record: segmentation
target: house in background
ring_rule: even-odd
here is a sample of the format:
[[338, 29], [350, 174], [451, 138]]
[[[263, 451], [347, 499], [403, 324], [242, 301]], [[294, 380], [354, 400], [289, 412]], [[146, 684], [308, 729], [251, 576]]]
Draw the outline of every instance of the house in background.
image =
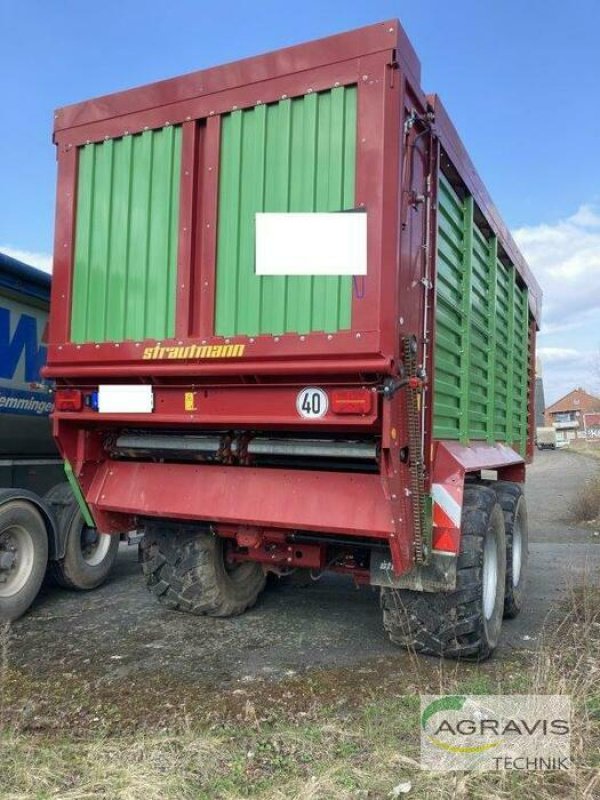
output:
[[564, 442], [579, 438], [585, 438], [584, 414], [589, 414], [593, 412], [600, 412], [600, 398], [592, 395], [580, 388], [576, 388], [550, 406], [545, 409], [545, 425], [555, 427], [557, 435], [557, 442]]
[[585, 435], [587, 441], [595, 444], [600, 445], [600, 412], [588, 412], [583, 415]]

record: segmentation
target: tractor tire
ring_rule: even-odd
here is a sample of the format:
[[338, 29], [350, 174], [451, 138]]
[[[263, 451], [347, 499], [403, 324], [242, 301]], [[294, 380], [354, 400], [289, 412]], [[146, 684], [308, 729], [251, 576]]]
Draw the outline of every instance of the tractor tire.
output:
[[24, 500], [13, 500], [4, 504], [0, 509], [0, 622], [11, 622], [22, 616], [34, 600], [42, 584], [47, 567], [48, 555], [48, 535], [43, 518], [33, 504]]
[[105, 582], [113, 568], [117, 557], [120, 539], [118, 535], [101, 534], [94, 528], [89, 528], [86, 524], [76, 500], [67, 484], [62, 484], [50, 490], [44, 499], [53, 507], [59, 529], [66, 533], [65, 553], [63, 558], [50, 562], [49, 573], [62, 588], [86, 591], [94, 589]]
[[521, 484], [511, 482], [497, 481], [489, 484], [494, 490], [504, 514], [506, 543], [506, 580], [504, 606], [504, 618], [515, 618], [521, 611], [524, 605], [528, 559], [528, 522], [526, 502]]
[[465, 487], [463, 500], [461, 542], [457, 563], [457, 588], [448, 592], [423, 592], [382, 588], [380, 597], [385, 628], [392, 642], [420, 653], [456, 659], [482, 661], [489, 657], [497, 646], [503, 618], [506, 563], [506, 543], [503, 513], [494, 491], [486, 486], [476, 484]]
[[148, 589], [168, 608], [211, 617], [227, 617], [239, 615], [254, 605], [266, 582], [266, 576], [261, 564], [250, 562], [227, 565], [225, 557], [225, 542], [222, 538], [203, 531], [186, 530], [181, 532], [149, 526], [140, 545], [143, 571]]

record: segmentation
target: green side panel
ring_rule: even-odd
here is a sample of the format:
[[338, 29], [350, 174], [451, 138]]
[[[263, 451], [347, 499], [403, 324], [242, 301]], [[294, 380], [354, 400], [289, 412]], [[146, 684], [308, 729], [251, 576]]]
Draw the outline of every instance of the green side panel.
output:
[[442, 178], [439, 185], [438, 208], [438, 237], [436, 285], [437, 297], [435, 350], [434, 401], [434, 434], [437, 438], [460, 439], [461, 399], [461, 355], [464, 330], [462, 304], [464, 234], [464, 210], [463, 203], [446, 180]]
[[473, 440], [502, 441], [518, 444], [521, 452], [525, 453], [527, 421], [528, 303], [527, 289], [520, 285], [514, 267], [499, 260], [497, 239], [484, 233], [474, 221], [472, 197], [460, 198], [445, 177], [441, 176], [439, 185], [434, 396], [434, 437], [467, 441]]
[[313, 331], [335, 332], [351, 328], [352, 281], [350, 277], [260, 276], [255, 275], [255, 213], [260, 212], [331, 212], [354, 208], [355, 198], [356, 124], [356, 87], [343, 87], [229, 113], [222, 116], [215, 314], [215, 333], [221, 336], [296, 333], [304, 334]]
[[527, 418], [528, 360], [529, 356], [528, 339], [528, 302], [527, 289], [515, 286], [514, 335], [513, 350], [514, 354], [513, 395], [513, 441], [519, 443], [521, 453], [525, 454], [527, 435]]
[[135, 339], [163, 339], [174, 335], [177, 245], [181, 148], [181, 126], [171, 126], [160, 129], [79, 147], [77, 207], [70, 339], [74, 342], [99, 342]]
[[470, 405], [471, 395], [471, 311], [472, 304], [471, 287], [472, 280], [474, 207], [473, 197], [467, 197], [464, 202], [463, 209], [463, 248], [461, 270], [462, 283], [461, 288], [461, 348], [460, 383], [461, 387], [460, 404], [460, 421], [459, 428], [461, 441], [467, 441], [470, 435], [471, 409]]
[[497, 260], [496, 303], [496, 339], [495, 343], [496, 359], [496, 368], [494, 390], [495, 424], [494, 439], [498, 441], [508, 441], [508, 414], [509, 388], [509, 361], [510, 355], [508, 347], [510, 302], [509, 295], [509, 275], [507, 267], [499, 260]]
[[487, 404], [487, 418], [486, 423], [487, 441], [491, 443], [495, 441], [495, 422], [496, 418], [495, 397], [496, 365], [496, 349], [494, 345], [496, 337], [496, 305], [498, 250], [498, 242], [495, 236], [489, 240], [488, 261], [488, 338], [487, 343], [488, 367], [486, 384]]
[[491, 375], [493, 368], [493, 351], [488, 344], [493, 337], [492, 326], [494, 319], [491, 313], [490, 282], [490, 249], [492, 242], [487, 240], [477, 225], [473, 223], [471, 299], [469, 316], [470, 342], [468, 409], [467, 416], [467, 438], [488, 439], [488, 418], [491, 401]]

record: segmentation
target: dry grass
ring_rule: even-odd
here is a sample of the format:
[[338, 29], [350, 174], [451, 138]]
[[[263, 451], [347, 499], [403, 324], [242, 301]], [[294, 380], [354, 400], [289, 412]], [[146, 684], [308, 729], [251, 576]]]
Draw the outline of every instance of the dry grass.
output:
[[[531, 674], [530, 693], [570, 695], [574, 709], [574, 723], [571, 740], [572, 759], [577, 768], [570, 773], [559, 773], [554, 776], [559, 779], [559, 783], [566, 779], [564, 797], [600, 798], [600, 586], [587, 583], [583, 586], [571, 587], [564, 608], [564, 613], [559, 619], [545, 627], [540, 648]], [[551, 791], [547, 796], [554, 797]]]
[[600, 517], [600, 476], [594, 476], [586, 481], [573, 500], [570, 511], [572, 519], [577, 522], [588, 522], [596, 520]]
[[[120, 736], [73, 730], [55, 734], [28, 732], [14, 724], [0, 735], [0, 797], [4, 800], [91, 800], [96, 797], [120, 800], [238, 800], [247, 796], [264, 800], [383, 800], [390, 797], [394, 786], [410, 782], [408, 797], [442, 800], [450, 798], [549, 800], [556, 798], [600, 798], [600, 590], [589, 585], [571, 590], [561, 614], [546, 626], [541, 647], [526, 665], [505, 657], [505, 670], [496, 671], [489, 665], [470, 667], [415, 658], [411, 663], [414, 692], [407, 693], [406, 684], [390, 679], [378, 693], [366, 691], [374, 678], [364, 669], [364, 696], [345, 706], [340, 691], [331, 690], [327, 707], [321, 703], [313, 714], [272, 712], [263, 696], [264, 708], [255, 706], [257, 696], [250, 695], [238, 720], [212, 718], [194, 719], [184, 713], [177, 722], [178, 727]], [[418, 690], [431, 692], [512, 693], [570, 693], [576, 708], [572, 755], [576, 768], [569, 772], [544, 773], [432, 774], [419, 770]], [[0, 669], [0, 695], [8, 672], [9, 630], [0, 641], [0, 653], [4, 654]]]
[[570, 442], [569, 447], [569, 452], [572, 452], [584, 455], [595, 459], [600, 460], [600, 441], [592, 443], [582, 439], [577, 439]]

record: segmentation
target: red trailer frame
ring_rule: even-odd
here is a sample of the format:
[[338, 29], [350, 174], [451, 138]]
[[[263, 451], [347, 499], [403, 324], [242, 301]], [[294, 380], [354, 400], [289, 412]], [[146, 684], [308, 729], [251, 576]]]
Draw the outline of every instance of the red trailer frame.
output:
[[[424, 495], [439, 485], [438, 495], [460, 506], [465, 474], [489, 468], [512, 480], [524, 480], [524, 459], [507, 445], [479, 442], [474, 445], [433, 441], [431, 389], [414, 376], [414, 384], [387, 401], [380, 392], [385, 379], [394, 381], [405, 358], [404, 344], [417, 337], [415, 360], [430, 377], [434, 374], [432, 335], [435, 310], [435, 176], [442, 159], [449, 160], [473, 196], [482, 215], [529, 290], [532, 318], [539, 317], [540, 290], [496, 211], [437, 96], [425, 96], [420, 87], [420, 64], [398, 21], [388, 22], [60, 109], [55, 115], [54, 138], [58, 151], [58, 188], [52, 307], [46, 376], [56, 380], [58, 392], [69, 387], [88, 395], [101, 383], [136, 381], [154, 384], [156, 412], [150, 416], [101, 414], [90, 408], [54, 411], [54, 433], [79, 482], [100, 530], [119, 531], [145, 517], [214, 521], [221, 535], [235, 537], [238, 543], [269, 540], [276, 548], [276, 563], [325, 565], [309, 543], [291, 548], [287, 536], [294, 531], [325, 532], [389, 542], [395, 574], [406, 573], [422, 556], [414, 548]], [[220, 114], [352, 83], [359, 87], [355, 206], [368, 210], [368, 276], [360, 296], [353, 296], [351, 331], [224, 338], [213, 335], [214, 313]], [[78, 146], [173, 124], [183, 125], [175, 339], [163, 341], [70, 342]], [[295, 470], [285, 474], [265, 468], [113, 461], [107, 456], [106, 441], [112, 429], [133, 428], [299, 430], [338, 435], [376, 434], [381, 438], [380, 475]], [[328, 391], [366, 389], [375, 397], [368, 412], [354, 416], [329, 414], [321, 421], [308, 424], [294, 412], [297, 389], [316, 380]], [[416, 403], [422, 426], [423, 483], [419, 486], [406, 456], [411, 402]], [[433, 522], [449, 534], [456, 552], [461, 517], [445, 514], [441, 500], [435, 505]], [[167, 349], [186, 346], [207, 355], [198, 359], [169, 360]], [[222, 357], [227, 346], [244, 345], [238, 358]], [[155, 347], [158, 360], [143, 360], [143, 351]], [[533, 359], [535, 324], [531, 325], [531, 355]], [[256, 492], [264, 499], [257, 515]], [[349, 566], [364, 579], [361, 565]], [[201, 498], [192, 488], [202, 482]], [[530, 423], [529, 449], [534, 441]]]

